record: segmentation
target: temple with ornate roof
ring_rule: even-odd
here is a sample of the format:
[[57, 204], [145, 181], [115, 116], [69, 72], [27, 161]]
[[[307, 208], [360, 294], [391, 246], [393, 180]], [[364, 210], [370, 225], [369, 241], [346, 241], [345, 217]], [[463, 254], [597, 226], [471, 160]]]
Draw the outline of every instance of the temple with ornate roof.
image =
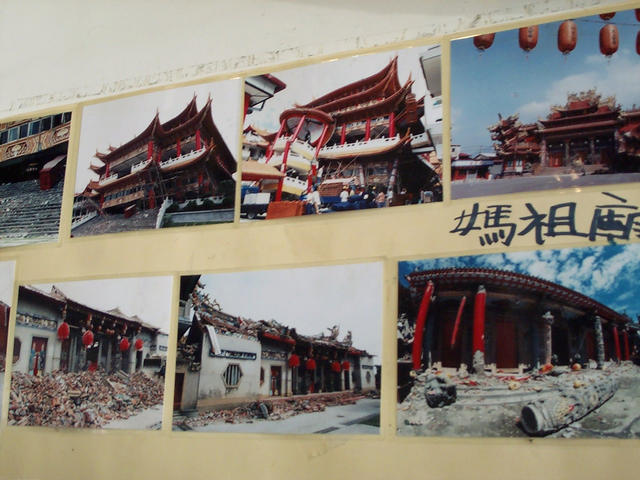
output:
[[329, 333], [310, 336], [297, 333], [295, 329], [285, 326], [274, 320], [253, 320], [226, 313], [217, 302], [204, 291], [198, 275], [181, 277], [177, 356], [174, 398], [174, 410], [213, 409], [251, 402], [261, 398], [332, 392], [353, 391], [365, 392], [379, 388], [373, 356], [353, 345], [350, 331], [339, 340], [339, 326], [328, 327]]
[[236, 163], [214, 122], [211, 109], [212, 99], [208, 99], [203, 108], [198, 110], [195, 96], [176, 117], [161, 123], [158, 112], [145, 129], [134, 138], [118, 147], [109, 147], [108, 152], [96, 152], [95, 156], [100, 165], [92, 164], [88, 168], [100, 177], [90, 181], [84, 191], [76, 196], [77, 216], [86, 213], [89, 205], [97, 205], [99, 213], [123, 213], [128, 216], [135, 210], [157, 209], [166, 200], [178, 202], [208, 199], [217, 209], [233, 206], [234, 189], [232, 176], [236, 169]]
[[[413, 81], [410, 77], [401, 85], [398, 74], [398, 57], [394, 57], [382, 69], [367, 77], [329, 92], [307, 103], [295, 105], [284, 110], [279, 117], [280, 129], [276, 132], [266, 132], [250, 125], [245, 129], [243, 158], [247, 167], [243, 180], [255, 182], [263, 192], [274, 192], [274, 200], [295, 199], [317, 187], [323, 199], [335, 198], [345, 186], [359, 192], [374, 188], [386, 192], [387, 204], [403, 204], [419, 201], [421, 192], [426, 190], [439, 192], [440, 179], [435, 166], [416, 152], [426, 146], [434, 150], [433, 142], [420, 119], [424, 114], [424, 98], [417, 99], [412, 91]], [[252, 160], [274, 167], [273, 174], [255, 169]]]
[[542, 167], [558, 167], [576, 165], [582, 166], [597, 165], [606, 170], [613, 170], [616, 156], [615, 141], [616, 130], [621, 126], [620, 115], [620, 107], [616, 105], [614, 97], [603, 98], [593, 90], [576, 94], [570, 94], [566, 104], [562, 106], [553, 106], [547, 118], [540, 121], [539, 133], [541, 144], [540, 162]]
[[592, 367], [601, 368], [604, 362], [628, 360], [640, 346], [638, 327], [627, 315], [618, 312], [587, 296], [558, 284], [533, 276], [502, 270], [486, 268], [446, 268], [414, 272], [406, 276], [409, 286], [400, 288], [399, 313], [403, 314], [404, 329], [412, 332], [401, 342], [399, 334], [399, 367], [406, 378], [411, 369], [417, 370], [430, 367], [464, 369], [482, 374], [485, 370], [511, 372], [536, 371], [546, 364], [565, 365], [579, 364], [584, 368]]
[[168, 335], [156, 327], [145, 322], [136, 316], [128, 316], [116, 308], [104, 311], [73, 300], [53, 285], [49, 293], [30, 286], [20, 286], [16, 316], [13, 357], [14, 361], [13, 371], [41, 375], [55, 371], [72, 372], [100, 369], [109, 373], [121, 370], [127, 373], [147, 369], [152, 373], [157, 372], [166, 357]]

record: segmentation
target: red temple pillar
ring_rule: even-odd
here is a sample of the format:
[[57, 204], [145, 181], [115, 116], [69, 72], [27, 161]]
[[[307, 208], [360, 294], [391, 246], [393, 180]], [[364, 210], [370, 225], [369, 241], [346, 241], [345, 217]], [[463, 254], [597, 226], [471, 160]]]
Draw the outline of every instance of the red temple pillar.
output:
[[630, 358], [628, 331], [624, 329], [623, 334], [623, 336], [625, 352], [624, 360], [629, 360]]
[[267, 164], [269, 160], [272, 156], [274, 151], [274, 147], [284, 130], [286, 125], [286, 120], [282, 120], [279, 130], [275, 138], [271, 144], [267, 147], [266, 156], [267, 160]]
[[[296, 140], [301, 129], [304, 123], [306, 117], [304, 114], [300, 119], [296, 128], [294, 132], [291, 137], [287, 140], [283, 154], [282, 164], [281, 168], [281, 172], [286, 174], [287, 159], [290, 148], [292, 142]], [[281, 201], [282, 191], [284, 181], [284, 177], [279, 180], [275, 201]]]
[[370, 140], [371, 118], [367, 118], [366, 122], [365, 139], [366, 141]]
[[622, 359], [621, 356], [621, 350], [620, 346], [619, 337], [617, 326], [613, 325], [613, 333], [615, 349], [617, 361], [619, 361]]
[[153, 156], [153, 142], [151, 141], [148, 142], [147, 156], [147, 160], [151, 159]]
[[391, 138], [395, 136], [395, 116], [394, 112], [391, 112], [389, 118], [389, 124], [388, 128], [389, 132], [388, 134], [389, 138]]
[[420, 369], [421, 365], [422, 351], [422, 345], [424, 329], [429, 308], [434, 289], [433, 281], [429, 280], [425, 289], [420, 305], [415, 327], [413, 344], [412, 347], [412, 353], [413, 369], [416, 370]]
[[105, 178], [108, 178], [110, 174], [110, 163], [106, 163]]
[[199, 129], [197, 130], [196, 131], [195, 137], [196, 145], [196, 150], [200, 150], [201, 148], [201, 134]]
[[182, 156], [181, 155], [181, 143], [179, 139], [176, 142], [176, 157]]
[[484, 374], [485, 354], [485, 347], [484, 343], [485, 337], [485, 317], [486, 291], [483, 285], [480, 285], [476, 294], [474, 304], [473, 338], [472, 346], [473, 354], [472, 364], [474, 369], [477, 374]]
[[322, 132], [317, 142], [316, 146], [315, 155], [314, 154], [315, 159], [317, 159], [319, 154], [319, 152], [324, 142], [324, 138], [328, 130], [328, 124], [324, 124]]
[[341, 132], [340, 145], [344, 145], [346, 138], [346, 124], [343, 124], [342, 127]]
[[455, 345], [456, 341], [462, 314], [464, 307], [466, 303], [466, 296], [463, 296], [460, 302], [455, 321], [454, 327], [450, 344], [452, 350]]

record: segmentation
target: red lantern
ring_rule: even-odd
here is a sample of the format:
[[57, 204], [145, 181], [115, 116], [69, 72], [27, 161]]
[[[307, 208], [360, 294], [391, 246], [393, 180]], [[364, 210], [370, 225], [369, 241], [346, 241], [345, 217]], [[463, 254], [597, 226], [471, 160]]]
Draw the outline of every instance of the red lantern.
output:
[[337, 361], [333, 361], [331, 364], [331, 368], [333, 372], [338, 373], [340, 373], [341, 369], [340, 363]]
[[57, 331], [57, 333], [58, 339], [62, 341], [68, 339], [70, 335], [70, 329], [69, 325], [65, 322], [64, 322], [62, 323], [61, 323]]
[[87, 330], [83, 335], [82, 338], [82, 342], [85, 347], [87, 347], [91, 346], [94, 342], [94, 336], [91, 330]]
[[348, 371], [350, 368], [350, 362], [345, 360], [345, 361], [342, 362], [342, 370]]
[[316, 363], [314, 359], [312, 357], [305, 362], [305, 368], [308, 370], [315, 370], [316, 368]]
[[130, 343], [127, 338], [122, 338], [121, 342], [120, 340], [119, 348], [121, 352], [123, 352], [127, 351], [130, 347]]
[[478, 35], [473, 38], [473, 42], [475, 47], [482, 51], [486, 50], [493, 44], [495, 37], [495, 32], [490, 34]]
[[289, 359], [288, 362], [289, 367], [293, 368], [294, 367], [298, 367], [300, 364], [300, 359], [298, 355], [294, 354], [292, 354]]
[[609, 13], [601, 14], [599, 15], [601, 19], [606, 20], [604, 21], [612, 19], [615, 15], [615, 12], [611, 12]]
[[134, 345], [136, 350], [139, 351], [143, 349], [143, 340], [139, 338], [135, 341]]
[[527, 52], [531, 50], [536, 47], [538, 40], [538, 26], [537, 25], [533, 26], [525, 27], [519, 29], [519, 44], [520, 48]]
[[600, 31], [599, 40], [601, 53], [606, 56], [610, 56], [614, 54], [618, 49], [619, 43], [619, 35], [618, 30], [616, 26], [612, 24], [606, 24]]
[[567, 20], [560, 25], [558, 32], [558, 48], [563, 54], [567, 54], [573, 50], [576, 46], [577, 42], [577, 25], [571, 20]]

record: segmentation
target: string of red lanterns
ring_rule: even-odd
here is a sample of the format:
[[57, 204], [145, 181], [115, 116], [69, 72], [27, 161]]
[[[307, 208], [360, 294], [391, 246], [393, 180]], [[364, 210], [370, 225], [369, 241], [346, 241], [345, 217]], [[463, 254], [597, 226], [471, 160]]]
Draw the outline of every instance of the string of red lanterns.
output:
[[[578, 37], [578, 29], [574, 20], [566, 20], [560, 24], [558, 29], [557, 44], [558, 49], [562, 54], [567, 55], [576, 48]], [[616, 53], [619, 47], [619, 34], [617, 26], [608, 22], [601, 29], [599, 33], [599, 45], [601, 53], [608, 57]], [[520, 28], [518, 34], [519, 47], [526, 52], [533, 50], [537, 45], [538, 41], [539, 27], [537, 25]], [[473, 37], [473, 44], [478, 50], [483, 51], [491, 47], [495, 39], [495, 33], [484, 34]], [[615, 15], [615, 11], [610, 13], [600, 14], [600, 18], [606, 21], [612, 19]], [[640, 30], [636, 38], [636, 51], [640, 56]], [[640, 22], [640, 7], [635, 10], [636, 19]]]

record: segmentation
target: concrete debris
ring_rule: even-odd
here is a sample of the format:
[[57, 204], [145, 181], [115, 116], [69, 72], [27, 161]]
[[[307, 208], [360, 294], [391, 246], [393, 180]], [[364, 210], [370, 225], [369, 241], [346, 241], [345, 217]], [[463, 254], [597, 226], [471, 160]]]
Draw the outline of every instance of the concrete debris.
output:
[[12, 376], [9, 406], [8, 425], [98, 428], [112, 420], [125, 419], [144, 409], [161, 404], [163, 400], [163, 386], [140, 372], [128, 375], [123, 372], [109, 375], [101, 371], [95, 372], [65, 373], [58, 371], [42, 376], [35, 376], [14, 371]]
[[316, 394], [293, 398], [278, 398], [273, 400], [267, 399], [230, 409], [208, 411], [191, 418], [186, 418], [183, 423], [190, 428], [200, 427], [213, 423], [251, 423], [257, 420], [265, 420], [269, 421], [280, 420], [304, 413], [322, 412], [328, 407], [333, 406], [354, 404], [365, 396], [347, 392], [340, 393]]
[[[451, 376], [438, 375], [436, 369], [416, 373], [411, 389], [398, 406], [398, 433], [402, 435], [447, 436], [517, 437], [527, 435], [522, 418], [530, 412], [523, 413], [523, 408], [532, 404], [537, 410], [527, 417], [546, 418], [546, 408], [555, 405], [552, 413], [563, 421], [550, 422], [551, 427], [540, 421], [541, 428], [530, 427], [535, 435], [563, 436], [563, 430], [571, 429], [565, 435], [581, 438], [599, 437], [638, 438], [640, 434], [640, 367], [630, 362], [606, 362], [602, 371], [591, 367], [573, 371], [571, 365], [561, 366], [556, 365], [545, 374], [534, 373], [526, 374], [490, 373], [489, 369], [482, 375], [465, 373], [458, 375], [452, 370], [445, 370]], [[458, 389], [455, 401], [444, 408], [432, 408], [425, 400], [425, 392], [434, 389], [435, 378], [440, 378]], [[614, 399], [607, 401], [608, 397], [615, 394]], [[619, 385], [617, 391], [613, 385]], [[597, 396], [598, 402], [592, 401]]]
[[451, 404], [455, 402], [457, 397], [457, 390], [455, 385], [447, 377], [440, 375], [428, 374], [426, 380], [424, 390], [425, 398], [428, 406], [432, 408], [440, 408]]

